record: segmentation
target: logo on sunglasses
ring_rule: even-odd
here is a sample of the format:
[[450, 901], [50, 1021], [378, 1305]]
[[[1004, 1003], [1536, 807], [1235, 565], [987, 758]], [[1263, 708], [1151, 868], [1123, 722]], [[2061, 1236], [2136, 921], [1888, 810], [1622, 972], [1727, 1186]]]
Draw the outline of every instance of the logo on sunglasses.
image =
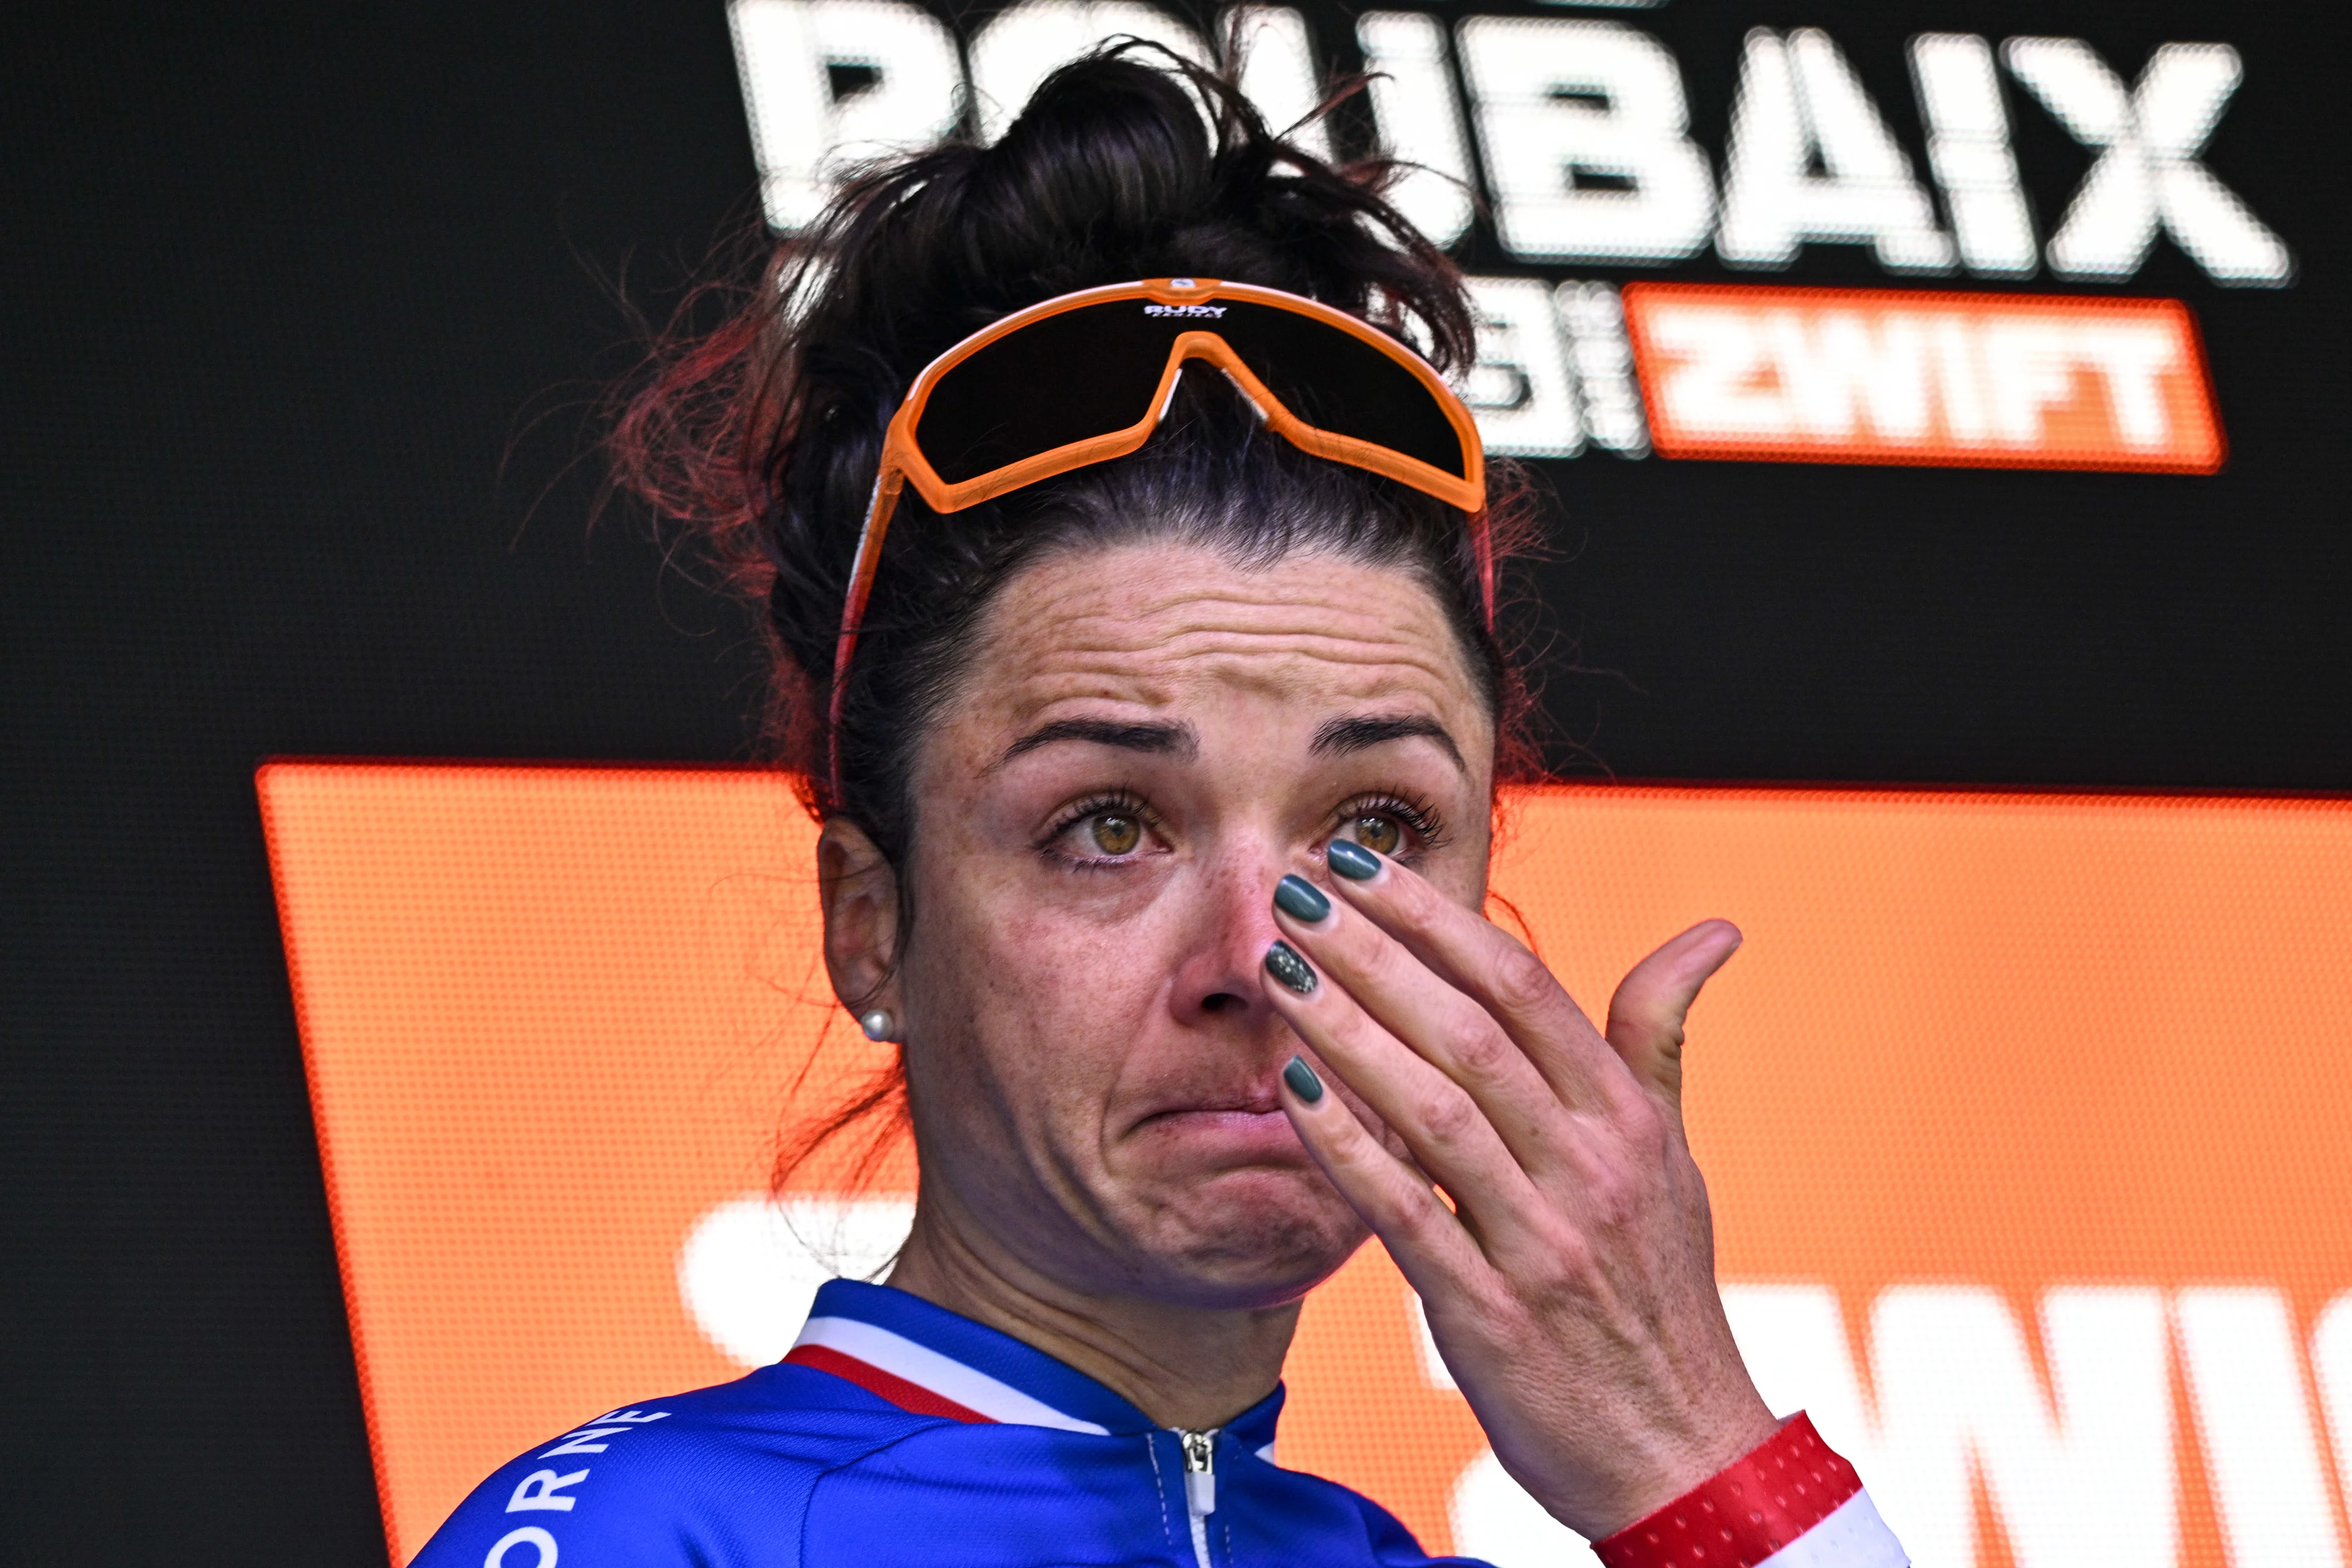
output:
[[1188, 304], [1168, 305], [1154, 303], [1146, 303], [1142, 309], [1148, 317], [1216, 318], [1225, 313], [1226, 306], [1207, 304]]

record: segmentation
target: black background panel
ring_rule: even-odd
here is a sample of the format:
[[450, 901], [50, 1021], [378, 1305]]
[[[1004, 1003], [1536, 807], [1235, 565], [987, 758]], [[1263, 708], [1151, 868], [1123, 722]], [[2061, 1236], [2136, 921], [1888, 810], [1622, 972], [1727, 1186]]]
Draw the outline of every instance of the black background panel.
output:
[[[0, 1088], [0, 1559], [30, 1563], [359, 1563], [382, 1560], [382, 1534], [251, 776], [269, 754], [740, 762], [752, 757], [760, 654], [746, 616], [670, 567], [649, 524], [598, 504], [595, 405], [633, 358], [632, 306], [660, 316], [727, 237], [757, 223], [757, 184], [724, 14], [717, 4], [222, 4], [52, 7], [13, 25], [0, 102], [8, 168], [0, 244], [0, 700], [6, 820]], [[2352, 785], [2352, 543], [2347, 543], [2344, 63], [2309, 6], [1674, 2], [1592, 14], [1654, 30], [1681, 61], [1697, 139], [1719, 167], [1741, 34], [1749, 26], [1822, 26], [1854, 61], [1916, 163], [1921, 144], [1901, 50], [1918, 30], [2079, 35], [2128, 74], [2163, 40], [2227, 40], [2246, 66], [2207, 160], [2297, 255], [2292, 287], [2222, 289], [2163, 240], [2139, 274], [2104, 289], [2037, 279], [2002, 288], [2179, 297], [2200, 321], [2231, 453], [2218, 477], [1899, 469], [1584, 457], [1541, 469], [1557, 511], [1555, 556], [1535, 577], [1555, 637], [1545, 687], [1559, 765], [1618, 777], [2302, 791]], [[2087, 161], [2083, 150], [2013, 94], [2025, 178], [2045, 236]], [[1655, 276], [1881, 287], [1895, 281], [1853, 247], [1814, 247], [1785, 274], [1733, 273], [1704, 257]], [[1475, 270], [1528, 273], [1480, 226], [1464, 253]], [[1310, 13], [1326, 42], [1346, 38], [1343, 16]]]

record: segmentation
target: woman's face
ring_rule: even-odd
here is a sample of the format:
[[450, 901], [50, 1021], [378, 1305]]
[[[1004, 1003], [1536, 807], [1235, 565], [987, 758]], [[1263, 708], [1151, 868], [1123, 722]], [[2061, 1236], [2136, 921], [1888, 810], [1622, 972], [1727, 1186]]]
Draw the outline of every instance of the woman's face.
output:
[[1292, 1299], [1341, 1264], [1364, 1237], [1355, 1215], [1316, 1170], [1276, 1103], [1276, 1074], [1300, 1045], [1265, 1001], [1272, 889], [1286, 872], [1327, 883], [1322, 847], [1340, 835], [1402, 859], [1472, 907], [1482, 902], [1489, 852], [1494, 729], [1435, 600], [1408, 574], [1316, 553], [1248, 569], [1207, 550], [1147, 544], [1084, 552], [1043, 562], [1011, 583], [983, 620], [976, 658], [918, 762], [909, 864], [913, 916], [887, 1000], [902, 1020], [927, 1206], [944, 1202], [1020, 1266], [1084, 1294], [1129, 1294], [1202, 1308], [1265, 1307]]

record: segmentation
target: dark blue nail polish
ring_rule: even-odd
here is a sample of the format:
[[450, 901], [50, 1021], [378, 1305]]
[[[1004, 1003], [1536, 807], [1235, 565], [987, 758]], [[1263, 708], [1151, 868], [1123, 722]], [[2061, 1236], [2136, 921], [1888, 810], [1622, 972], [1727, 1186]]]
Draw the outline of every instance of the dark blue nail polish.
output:
[[1268, 973], [1292, 991], [1300, 994], [1312, 994], [1318, 984], [1318, 977], [1306, 960], [1286, 942], [1276, 940], [1266, 952], [1264, 963]]
[[1353, 880], [1367, 880], [1377, 875], [1381, 867], [1381, 859], [1376, 854], [1349, 840], [1335, 838], [1327, 846], [1327, 862], [1333, 872]]
[[1283, 1070], [1283, 1078], [1295, 1095], [1308, 1105], [1319, 1101], [1324, 1093], [1323, 1084], [1311, 1067], [1300, 1057], [1294, 1055]]
[[1278, 882], [1273, 896], [1274, 904], [1284, 912], [1306, 923], [1317, 923], [1325, 919], [1331, 910], [1328, 899], [1311, 883], [1296, 875], [1286, 875]]

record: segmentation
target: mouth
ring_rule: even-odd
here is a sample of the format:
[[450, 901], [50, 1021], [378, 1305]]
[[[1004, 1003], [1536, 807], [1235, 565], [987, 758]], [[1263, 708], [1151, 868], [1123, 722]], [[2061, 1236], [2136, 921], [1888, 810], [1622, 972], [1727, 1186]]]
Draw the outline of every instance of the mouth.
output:
[[1257, 1118], [1281, 1114], [1280, 1105], [1272, 1089], [1268, 1088], [1232, 1095], [1209, 1097], [1192, 1101], [1164, 1106], [1149, 1113], [1139, 1121], [1138, 1127], [1171, 1118]]
[[1248, 1163], [1269, 1159], [1286, 1163], [1304, 1156], [1304, 1148], [1270, 1088], [1242, 1094], [1211, 1097], [1191, 1102], [1165, 1106], [1144, 1116], [1133, 1127], [1133, 1135], [1155, 1142], [1171, 1142], [1196, 1151]]

